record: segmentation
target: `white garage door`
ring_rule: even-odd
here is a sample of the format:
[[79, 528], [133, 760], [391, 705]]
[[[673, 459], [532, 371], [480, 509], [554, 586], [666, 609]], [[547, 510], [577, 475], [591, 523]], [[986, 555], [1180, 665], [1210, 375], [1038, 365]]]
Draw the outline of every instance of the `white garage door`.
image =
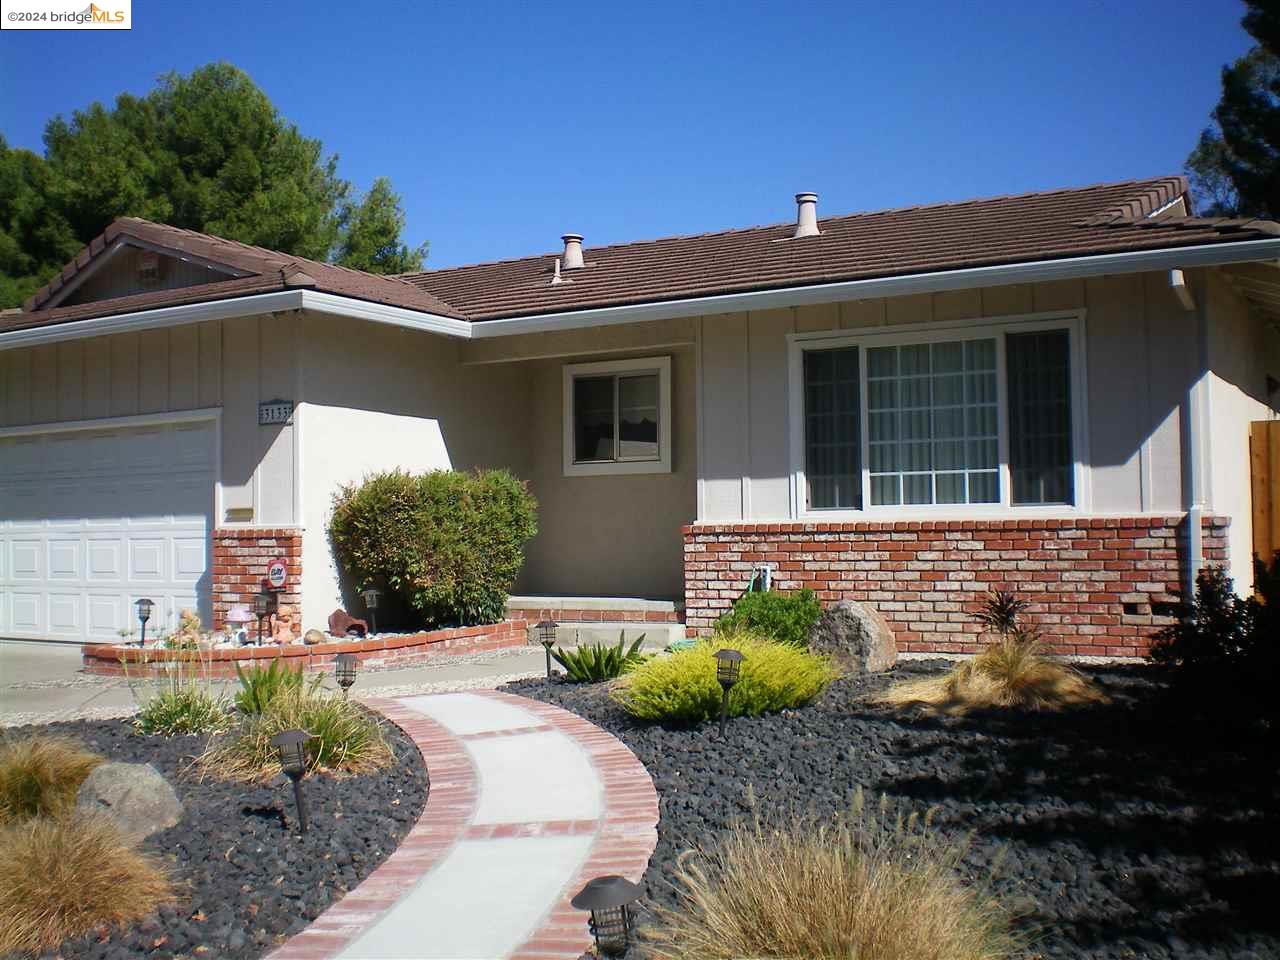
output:
[[209, 621], [208, 534], [214, 499], [215, 440], [213, 420], [122, 429], [64, 432], [0, 438], [0, 636], [117, 641], [121, 630], [138, 627], [133, 602], [146, 596], [157, 604], [147, 631], [175, 626], [181, 608], [195, 608]]

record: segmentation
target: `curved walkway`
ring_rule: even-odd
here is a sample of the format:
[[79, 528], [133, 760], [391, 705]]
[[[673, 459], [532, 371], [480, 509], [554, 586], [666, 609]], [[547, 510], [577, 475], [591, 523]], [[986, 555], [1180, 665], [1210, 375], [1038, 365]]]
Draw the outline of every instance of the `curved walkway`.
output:
[[556, 707], [493, 690], [365, 701], [412, 736], [426, 760], [431, 778], [427, 806], [398, 849], [358, 886], [270, 956], [271, 960], [314, 960], [337, 957], [365, 960], [541, 960], [579, 958], [591, 942], [584, 913], [571, 907], [568, 900], [592, 877], [616, 872], [639, 883], [656, 844], [657, 796], [647, 771], [622, 743], [588, 721]]

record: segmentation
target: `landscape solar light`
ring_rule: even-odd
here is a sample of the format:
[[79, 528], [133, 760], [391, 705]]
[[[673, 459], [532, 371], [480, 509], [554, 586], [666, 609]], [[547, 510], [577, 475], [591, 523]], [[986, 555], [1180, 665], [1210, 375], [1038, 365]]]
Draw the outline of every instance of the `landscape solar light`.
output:
[[141, 625], [140, 640], [140, 647], [145, 647], [145, 637], [146, 625], [151, 616], [154, 604], [152, 600], [148, 598], [140, 598], [135, 603], [139, 620]]
[[372, 633], [377, 633], [376, 614], [380, 597], [380, 591], [375, 588], [368, 588], [362, 592], [362, 597], [370, 617]]
[[556, 621], [549, 619], [539, 622], [536, 626], [539, 641], [544, 647], [546, 658], [546, 673], [548, 681], [552, 679], [551, 656], [551, 648], [555, 644], [558, 625]]
[[590, 911], [589, 928], [600, 953], [620, 957], [630, 946], [634, 924], [633, 905], [643, 893], [642, 887], [618, 875], [609, 875], [591, 880], [570, 902], [574, 909]]
[[299, 729], [292, 729], [281, 732], [272, 738], [271, 743], [277, 750], [280, 763], [283, 771], [293, 784], [300, 828], [300, 832], [305, 833], [309, 827], [307, 809], [301, 783], [306, 773], [307, 757], [306, 748], [313, 735]]
[[355, 681], [358, 668], [358, 657], [352, 653], [344, 653], [336, 655], [335, 662], [335, 677], [338, 684], [342, 688], [344, 699], [347, 697], [348, 691]]
[[275, 592], [264, 589], [254, 595], [254, 612], [258, 621], [258, 645], [262, 646], [263, 632], [263, 620], [275, 613], [278, 608], [278, 598]]
[[720, 736], [724, 737], [729, 703], [730, 689], [735, 685], [739, 678], [741, 664], [745, 657], [741, 652], [733, 649], [721, 649], [716, 652], [717, 679], [721, 686], [723, 695], [720, 722]]

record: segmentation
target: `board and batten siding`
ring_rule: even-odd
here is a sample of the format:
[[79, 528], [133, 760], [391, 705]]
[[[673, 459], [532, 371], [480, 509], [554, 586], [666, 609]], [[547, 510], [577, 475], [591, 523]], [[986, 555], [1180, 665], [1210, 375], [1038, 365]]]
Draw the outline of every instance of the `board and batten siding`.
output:
[[288, 526], [298, 523], [293, 426], [258, 427], [257, 403], [277, 397], [296, 397], [298, 319], [290, 313], [206, 322], [0, 351], [0, 427], [39, 425], [221, 408], [221, 513], [213, 517], [218, 526], [230, 515], [255, 525]]
[[1091, 512], [1104, 515], [1178, 511], [1184, 509], [1181, 443], [1184, 411], [1199, 362], [1196, 347], [1197, 313], [1184, 311], [1169, 288], [1168, 274], [1158, 273], [1006, 286], [703, 317], [698, 320], [701, 375], [697, 402], [701, 410], [699, 521], [709, 522], [780, 520], [791, 516], [787, 334], [856, 330], [972, 319], [996, 320], [1044, 312], [1084, 310]]

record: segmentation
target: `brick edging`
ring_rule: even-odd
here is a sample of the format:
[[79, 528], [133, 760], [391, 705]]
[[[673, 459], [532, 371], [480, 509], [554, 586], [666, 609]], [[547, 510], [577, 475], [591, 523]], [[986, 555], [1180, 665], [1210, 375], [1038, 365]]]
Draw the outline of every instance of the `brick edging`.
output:
[[398, 903], [419, 878], [445, 859], [463, 836], [480, 800], [478, 774], [462, 741], [441, 724], [390, 699], [372, 699], [363, 702], [404, 731], [427, 761], [429, 781], [427, 802], [420, 817], [391, 855], [342, 899], [332, 904], [304, 929], [267, 956], [269, 960], [322, 960], [336, 955]]
[[[364, 703], [404, 730], [428, 761], [430, 784], [425, 810], [397, 849], [353, 890], [322, 913], [311, 924], [268, 955], [268, 960], [322, 960], [342, 951], [400, 901], [422, 876], [444, 860], [460, 840], [465, 838], [479, 802], [479, 777], [462, 739], [441, 724], [390, 699], [372, 699]], [[586, 859], [532, 935], [509, 954], [512, 960], [578, 960], [592, 943], [584, 914], [568, 902], [590, 878], [614, 872], [640, 883], [656, 845], [659, 801], [651, 777], [635, 755], [615, 737], [579, 716], [552, 705], [498, 691], [473, 691], [473, 693], [520, 707], [573, 740], [583, 750], [598, 775], [604, 793], [601, 818], [596, 821], [548, 822], [540, 833], [576, 832], [594, 826], [595, 836]]]

